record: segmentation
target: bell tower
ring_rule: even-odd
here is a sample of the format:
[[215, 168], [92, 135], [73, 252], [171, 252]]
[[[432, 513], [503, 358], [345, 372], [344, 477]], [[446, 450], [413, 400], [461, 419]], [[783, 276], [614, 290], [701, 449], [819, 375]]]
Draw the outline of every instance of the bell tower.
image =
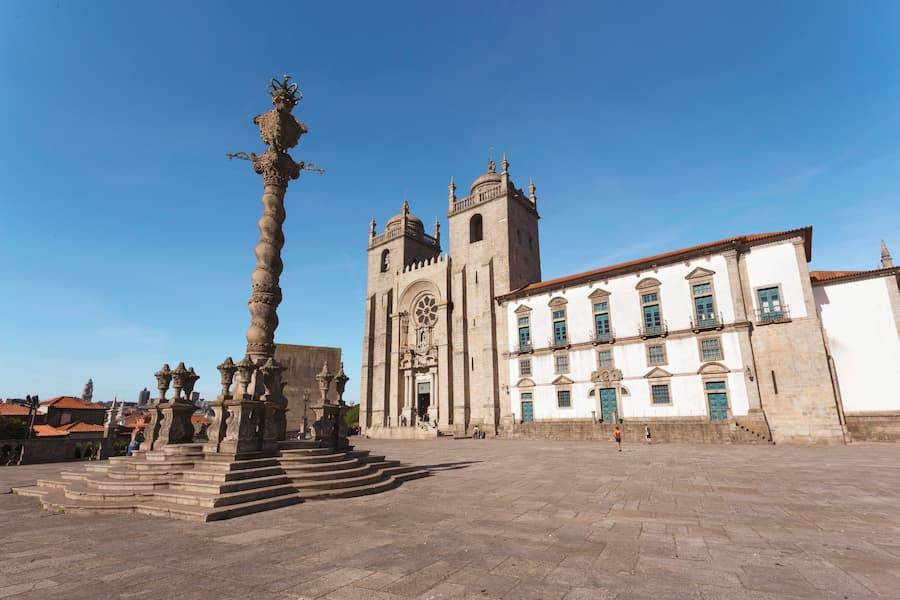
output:
[[496, 431], [503, 417], [511, 415], [508, 392], [505, 388], [507, 362], [499, 358], [508, 345], [505, 313], [498, 308], [495, 297], [541, 279], [536, 187], [532, 181], [527, 194], [513, 184], [509, 172], [510, 163], [504, 153], [499, 174], [492, 158], [488, 162], [487, 171], [473, 182], [466, 197], [457, 198], [455, 182], [451, 179], [448, 207], [454, 300], [453, 321], [454, 375], [454, 424], [465, 424], [466, 430], [475, 425], [490, 434]]

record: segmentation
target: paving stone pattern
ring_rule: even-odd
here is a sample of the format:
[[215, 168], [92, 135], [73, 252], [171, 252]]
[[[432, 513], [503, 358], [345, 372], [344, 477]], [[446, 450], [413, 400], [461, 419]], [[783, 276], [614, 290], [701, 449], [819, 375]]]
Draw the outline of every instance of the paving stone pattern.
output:
[[673, 445], [628, 445], [618, 454], [610, 443], [473, 440], [410, 442], [361, 440], [359, 446], [411, 463], [431, 466], [434, 475], [375, 496], [303, 504], [222, 522], [201, 524], [141, 516], [74, 516], [43, 512], [34, 499], [7, 494], [9, 487], [47, 476], [65, 465], [0, 468], [0, 598], [324, 598], [328, 600], [489, 598], [591, 600], [641, 598], [674, 598], [739, 600], [900, 598], [900, 446], [888, 444], [856, 444], [844, 447]]

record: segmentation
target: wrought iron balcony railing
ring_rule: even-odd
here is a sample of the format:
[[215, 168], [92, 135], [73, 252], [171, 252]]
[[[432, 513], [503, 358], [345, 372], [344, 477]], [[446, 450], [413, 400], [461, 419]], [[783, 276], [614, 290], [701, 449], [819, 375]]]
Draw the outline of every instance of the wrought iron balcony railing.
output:
[[588, 339], [594, 344], [600, 344], [613, 343], [615, 340], [615, 330], [611, 327], [607, 332], [592, 330], [589, 334]]
[[533, 348], [531, 341], [522, 341], [520, 340], [516, 347], [517, 352], [521, 353], [532, 352]]
[[645, 339], [653, 337], [663, 337], [668, 335], [668, 329], [667, 322], [663, 321], [663, 323], [658, 325], [653, 325], [645, 323], [640, 323], [639, 328], [641, 337]]
[[548, 346], [552, 348], [558, 348], [567, 347], [571, 345], [571, 343], [567, 335], [565, 336], [555, 336], [550, 338], [548, 342]]
[[765, 324], [787, 322], [791, 320], [789, 307], [786, 305], [781, 305], [776, 307], [768, 306], [755, 310], [757, 324]]
[[718, 315], [712, 314], [708, 314], [700, 316], [695, 315], [691, 317], [691, 328], [693, 332], [714, 329], [721, 329], [723, 326], [723, 321], [721, 313]]

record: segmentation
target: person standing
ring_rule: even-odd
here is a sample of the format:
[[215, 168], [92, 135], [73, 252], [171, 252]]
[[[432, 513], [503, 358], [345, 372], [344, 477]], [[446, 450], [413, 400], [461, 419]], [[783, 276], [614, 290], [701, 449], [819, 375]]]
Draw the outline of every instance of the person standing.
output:
[[613, 433], [616, 444], [620, 453], [622, 450], [621, 446], [622, 436], [622, 431], [619, 425], [616, 425]]
[[651, 431], [648, 424], [645, 424], [644, 431], [645, 438], [647, 444], [651, 444]]

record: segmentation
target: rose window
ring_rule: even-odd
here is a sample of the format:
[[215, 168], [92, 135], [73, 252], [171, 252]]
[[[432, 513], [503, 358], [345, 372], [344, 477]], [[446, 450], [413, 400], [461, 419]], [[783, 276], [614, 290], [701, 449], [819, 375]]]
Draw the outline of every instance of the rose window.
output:
[[414, 311], [417, 324], [424, 326], [431, 326], [437, 321], [437, 304], [435, 298], [432, 296], [423, 296], [417, 303]]

